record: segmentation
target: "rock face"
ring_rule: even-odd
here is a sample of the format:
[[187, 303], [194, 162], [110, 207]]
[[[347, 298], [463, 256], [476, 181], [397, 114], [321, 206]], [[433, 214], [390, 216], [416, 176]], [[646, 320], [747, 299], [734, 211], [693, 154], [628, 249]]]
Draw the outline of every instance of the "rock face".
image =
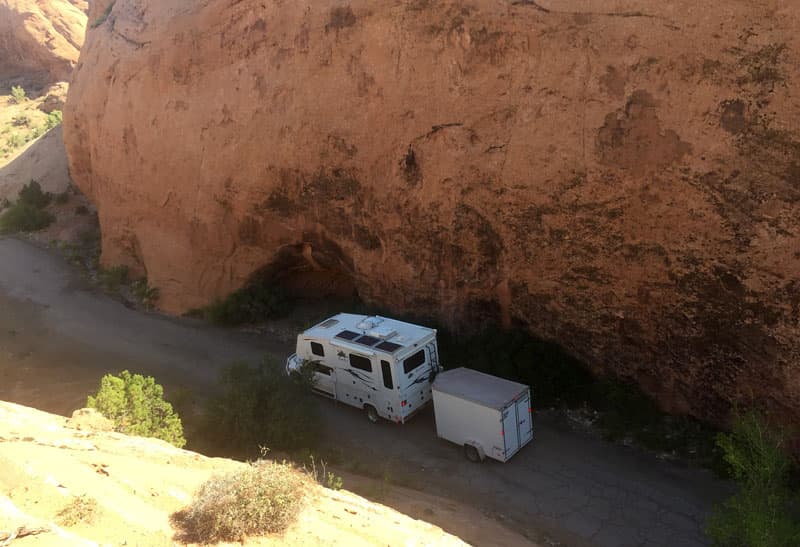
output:
[[86, 2], [78, 0], [0, 0], [0, 78], [13, 78], [23, 74], [37, 83], [42, 83], [69, 80], [72, 69], [76, 63], [83, 43], [86, 24]]
[[354, 288], [362, 298], [405, 312], [434, 314], [450, 325], [476, 325], [487, 320], [519, 325], [561, 343], [596, 369], [635, 379], [669, 409], [721, 421], [730, 402], [760, 398], [787, 418], [800, 419], [800, 108], [798, 100], [800, 5], [779, 0], [723, 1], [710, 6], [688, 0], [446, 1], [209, 1], [188, 6], [176, 0], [116, 0], [105, 22], [88, 32], [65, 112], [65, 137], [73, 179], [99, 206], [105, 264], [125, 263], [143, 273], [160, 289], [162, 309], [176, 313], [203, 305], [254, 279], [289, 280], [295, 288], [324, 293], [329, 286]]

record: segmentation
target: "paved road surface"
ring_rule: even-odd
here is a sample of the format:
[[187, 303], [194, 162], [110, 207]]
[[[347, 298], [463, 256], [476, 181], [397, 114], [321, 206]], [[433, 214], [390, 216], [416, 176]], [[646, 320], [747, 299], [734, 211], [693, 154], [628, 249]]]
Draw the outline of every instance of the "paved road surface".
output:
[[[467, 501], [537, 539], [551, 538], [565, 545], [634, 546], [692, 546], [705, 544], [703, 529], [710, 507], [728, 493], [731, 486], [715, 479], [710, 473], [657, 460], [654, 456], [569, 431], [547, 415], [537, 417], [534, 442], [505, 464], [488, 461], [478, 466], [465, 461], [459, 448], [437, 438], [430, 409], [402, 427], [386, 422], [375, 427], [357, 410], [322, 399], [330, 444], [338, 445], [345, 460], [352, 458], [361, 467], [399, 477], [426, 491]], [[126, 368], [156, 376], [167, 388], [184, 385], [201, 392], [212, 387], [219, 368], [236, 359], [255, 360], [267, 353], [281, 358], [291, 350], [291, 333], [272, 337], [212, 328], [199, 322], [132, 310], [93, 289], [78, 273], [58, 256], [18, 239], [0, 239], [0, 398], [64, 415], [84, 404], [86, 394], [96, 390], [100, 375]]]

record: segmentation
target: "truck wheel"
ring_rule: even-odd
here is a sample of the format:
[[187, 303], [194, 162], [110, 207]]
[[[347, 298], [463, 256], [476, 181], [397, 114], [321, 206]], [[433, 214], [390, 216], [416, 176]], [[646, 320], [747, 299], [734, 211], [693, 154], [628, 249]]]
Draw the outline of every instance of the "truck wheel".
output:
[[374, 423], [378, 423], [379, 419], [379, 416], [377, 411], [374, 407], [370, 405], [365, 406], [366, 415], [370, 422]]
[[482, 461], [478, 450], [474, 445], [464, 444], [464, 453], [466, 458], [470, 461], [474, 463], [479, 463]]

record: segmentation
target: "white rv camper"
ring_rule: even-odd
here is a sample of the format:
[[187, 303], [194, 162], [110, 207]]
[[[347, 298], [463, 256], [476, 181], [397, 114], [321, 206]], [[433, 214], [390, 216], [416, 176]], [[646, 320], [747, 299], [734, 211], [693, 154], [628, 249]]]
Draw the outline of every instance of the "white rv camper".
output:
[[365, 410], [369, 419], [375, 423], [379, 417], [402, 424], [432, 400], [431, 384], [440, 367], [436, 339], [436, 330], [383, 317], [340, 313], [312, 327], [299, 335], [297, 339], [296, 353], [289, 357], [286, 364], [286, 374], [297, 373], [304, 363], [314, 367], [315, 392]]

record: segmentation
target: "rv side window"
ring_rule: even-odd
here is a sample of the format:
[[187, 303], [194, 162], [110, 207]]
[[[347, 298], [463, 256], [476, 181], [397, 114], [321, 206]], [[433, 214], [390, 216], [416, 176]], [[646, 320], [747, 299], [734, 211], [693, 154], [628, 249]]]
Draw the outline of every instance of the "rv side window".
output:
[[420, 366], [425, 362], [425, 353], [424, 349], [423, 349], [409, 357], [403, 361], [403, 367], [404, 373], [409, 373], [411, 372]]
[[351, 367], [369, 372], [372, 372], [372, 364], [369, 358], [353, 354], [349, 354], [349, 360]]
[[322, 345], [322, 344], [315, 342], [310, 342], [310, 345], [312, 354], [319, 356], [324, 357], [324, 349]]
[[384, 386], [388, 389], [393, 389], [393, 384], [391, 367], [389, 362], [381, 359], [381, 366]]

